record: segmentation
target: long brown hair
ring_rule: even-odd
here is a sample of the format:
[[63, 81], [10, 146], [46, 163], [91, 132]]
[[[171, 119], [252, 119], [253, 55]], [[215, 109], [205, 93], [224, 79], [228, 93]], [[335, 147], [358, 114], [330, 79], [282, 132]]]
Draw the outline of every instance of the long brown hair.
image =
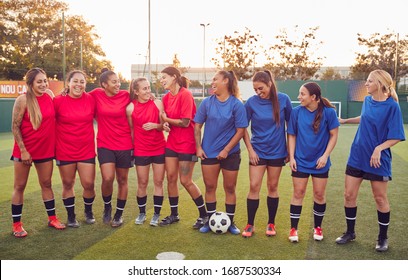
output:
[[269, 99], [272, 103], [273, 113], [276, 125], [280, 127], [280, 106], [278, 98], [278, 92], [277, 87], [272, 74], [269, 70], [263, 70], [265, 71], [256, 72], [253, 77], [252, 80], [254, 82], [260, 82], [265, 84], [270, 87], [270, 88], [269, 95], [270, 93]]
[[309, 82], [302, 85], [302, 87], [305, 87], [308, 91], [310, 95], [310, 96], [315, 95], [316, 96], [316, 100], [318, 104], [317, 112], [313, 121], [312, 126], [315, 133], [319, 131], [321, 121], [324, 107], [335, 108], [335, 106], [331, 104], [329, 100], [321, 95], [321, 89], [319, 85], [317, 83], [313, 82]]
[[42, 74], [46, 75], [45, 71], [43, 69], [39, 68], [32, 68], [26, 73], [25, 78], [27, 86], [26, 97], [26, 102], [27, 110], [29, 115], [30, 121], [32, 125], [34, 130], [36, 130], [40, 127], [42, 120], [42, 114], [35, 94], [32, 89], [33, 87], [34, 81], [37, 75], [41, 73]]
[[135, 89], [137, 92], [139, 89], [139, 83], [143, 81], [147, 81], [148, 82], [147, 78], [143, 77], [139, 77], [141, 78], [133, 79], [131, 82], [129, 86], [130, 100], [132, 101], [136, 99], [137, 99], [137, 97], [135, 93], [134, 94]]
[[222, 75], [224, 79], [228, 79], [228, 84], [227, 86], [228, 92], [237, 98], [241, 100], [241, 96], [240, 91], [238, 85], [238, 80], [234, 72], [232, 71], [230, 71], [220, 70], [216, 73]]
[[181, 73], [178, 68], [171, 66], [169, 66], [165, 68], [160, 72], [163, 73], [167, 74], [170, 76], [174, 76], [176, 77], [176, 81], [179, 85], [181, 87], [188, 88], [189, 80], [187, 77], [181, 75]]

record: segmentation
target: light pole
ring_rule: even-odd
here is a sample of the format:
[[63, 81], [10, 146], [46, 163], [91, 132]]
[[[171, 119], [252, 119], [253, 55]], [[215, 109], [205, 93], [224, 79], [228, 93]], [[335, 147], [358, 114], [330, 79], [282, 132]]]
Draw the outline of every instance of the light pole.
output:
[[206, 27], [210, 25], [210, 23], [202, 23], [199, 25], [203, 27], [203, 59], [203, 69], [204, 73], [203, 90], [203, 97], [205, 97], [205, 90], [206, 76], [205, 59], [205, 55], [206, 43], [205, 45], [206, 40], [205, 37], [206, 39], [205, 33]]
[[138, 58], [136, 62], [137, 64], [137, 77], [141, 77], [140, 72], [140, 56], [143, 54], [139, 53], [137, 54], [136, 54]]

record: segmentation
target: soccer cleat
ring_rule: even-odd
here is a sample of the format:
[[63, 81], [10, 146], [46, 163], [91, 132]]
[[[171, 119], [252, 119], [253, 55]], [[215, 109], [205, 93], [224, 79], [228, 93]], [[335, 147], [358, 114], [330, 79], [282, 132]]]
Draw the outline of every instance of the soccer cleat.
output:
[[104, 224], [108, 224], [110, 223], [112, 218], [111, 215], [112, 209], [110, 206], [109, 208], [105, 208], [103, 214], [103, 222]]
[[17, 238], [22, 238], [27, 236], [27, 233], [22, 226], [22, 224], [20, 221], [18, 222], [13, 223], [13, 230], [12, 234]]
[[236, 235], [240, 234], [240, 230], [239, 229], [235, 224], [236, 223], [233, 223], [229, 226], [228, 231], [232, 234]]
[[252, 237], [252, 236], [254, 232], [254, 226], [249, 224], [244, 228], [244, 229], [242, 233], [242, 236], [246, 238]]
[[180, 219], [178, 215], [170, 215], [166, 217], [160, 222], [160, 226], [165, 226], [178, 222]]
[[201, 218], [203, 217], [199, 217], [193, 225], [193, 229], [201, 229], [199, 228], [203, 227], [207, 220], [207, 217]]
[[269, 236], [275, 236], [276, 234], [276, 232], [275, 225], [271, 223], [267, 225], [266, 231], [266, 235]]
[[120, 227], [123, 223], [123, 219], [122, 216], [118, 216], [120, 217], [114, 217], [112, 221], [111, 222], [111, 227], [116, 228], [116, 227]]
[[345, 244], [349, 242], [354, 240], [356, 237], [355, 233], [346, 232], [344, 233], [343, 234], [343, 235], [337, 238], [336, 241], [337, 244]]
[[376, 251], [381, 252], [387, 251], [388, 249], [388, 239], [386, 238], [379, 238], [375, 247]]
[[293, 228], [291, 228], [289, 236], [289, 240], [292, 242], [298, 242], [299, 240], [298, 236], [297, 229]]
[[210, 228], [208, 220], [207, 221], [199, 230], [200, 233], [208, 233], [210, 230]]
[[323, 235], [321, 227], [316, 227], [315, 229], [314, 227], [314, 232], [313, 236], [314, 240], [319, 241], [323, 240]]
[[136, 219], [135, 220], [135, 224], [139, 225], [143, 224], [146, 219], [146, 213], [140, 213]]
[[54, 217], [50, 217], [48, 222], [48, 226], [50, 227], [54, 227], [55, 229], [62, 230], [66, 228], [65, 224], [61, 223], [57, 218], [56, 216], [52, 216]]
[[76, 228], [80, 227], [80, 225], [78, 221], [76, 219], [75, 215], [74, 215], [70, 217], [68, 217], [67, 224], [65, 224], [69, 227]]
[[92, 211], [88, 212], [84, 212], [85, 216], [85, 220], [86, 224], [94, 224], [95, 222], [95, 218]]
[[159, 224], [160, 214], [157, 214], [155, 212], [150, 222], [150, 225], [153, 226], [157, 227]]

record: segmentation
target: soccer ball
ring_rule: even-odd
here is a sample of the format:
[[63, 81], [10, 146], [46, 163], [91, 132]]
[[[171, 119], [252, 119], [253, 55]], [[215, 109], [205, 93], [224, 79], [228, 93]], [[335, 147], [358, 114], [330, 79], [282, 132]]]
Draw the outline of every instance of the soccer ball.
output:
[[221, 234], [226, 233], [228, 229], [231, 224], [231, 221], [227, 214], [223, 212], [216, 212], [210, 217], [209, 224], [209, 225], [211, 229], [214, 233]]

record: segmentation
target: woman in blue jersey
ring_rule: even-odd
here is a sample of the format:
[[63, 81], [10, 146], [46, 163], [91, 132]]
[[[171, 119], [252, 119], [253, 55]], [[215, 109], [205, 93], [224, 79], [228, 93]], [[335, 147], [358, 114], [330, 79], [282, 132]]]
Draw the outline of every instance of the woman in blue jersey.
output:
[[[218, 71], [212, 79], [212, 88], [215, 94], [205, 99], [204, 99], [198, 110], [194, 119], [195, 125], [195, 138], [197, 150], [197, 155], [201, 160], [203, 178], [206, 189], [205, 198], [208, 217], [216, 212], [216, 192], [219, 173], [222, 171], [225, 196], [225, 202], [226, 212], [231, 220], [231, 225], [228, 230], [233, 234], [239, 234], [240, 230], [236, 226], [233, 221], [236, 205], [236, 196], [235, 191], [240, 161], [241, 161], [239, 140], [243, 137], [245, 129], [248, 125], [244, 106], [240, 99], [240, 95], [236, 77], [233, 71]], [[205, 233], [209, 231], [208, 220], [205, 225], [200, 228], [200, 232]], [[203, 137], [201, 142], [201, 132], [204, 122], [205, 124]]]
[[290, 210], [291, 226], [289, 237], [290, 242], [299, 242], [297, 228], [301, 213], [303, 200], [305, 194], [309, 176], [312, 175], [314, 204], [313, 208], [314, 218], [314, 231], [313, 238], [318, 241], [323, 239], [323, 235], [321, 227], [326, 207], [325, 191], [328, 180], [328, 176], [330, 165], [330, 155], [337, 142], [339, 122], [334, 107], [327, 98], [322, 97], [320, 88], [318, 83], [310, 82], [300, 86], [298, 98], [301, 105], [293, 109], [291, 115], [288, 128], [288, 144], [294, 191], [291, 200]]
[[251, 140], [247, 131], [245, 131], [244, 140], [248, 150], [250, 163], [249, 171], [250, 183], [250, 187], [247, 199], [247, 204], [248, 222], [242, 234], [243, 237], [251, 237], [254, 232], [254, 223], [255, 217], [259, 204], [259, 196], [265, 171], [267, 171], [267, 184], [268, 194], [267, 198], [268, 220], [266, 231], [266, 236], [272, 236], [276, 235], [275, 222], [275, 218], [279, 202], [278, 185], [282, 167], [287, 161], [288, 157], [286, 141], [285, 125], [289, 120], [292, 109], [290, 98], [284, 93], [278, 92], [276, 84], [270, 71], [267, 70], [255, 73], [252, 79], [254, 89], [257, 94], [249, 98], [245, 104], [248, 122], [251, 121]]
[[399, 142], [405, 140], [404, 130], [401, 111], [398, 102], [398, 97], [394, 89], [392, 79], [388, 72], [381, 70], [375, 70], [370, 73], [365, 84], [369, 95], [365, 99], [362, 107], [361, 116], [355, 118], [345, 119], [340, 119], [340, 123], [350, 123], [359, 124], [357, 132], [351, 148], [346, 170], [344, 199], [347, 230], [343, 235], [336, 239], [336, 243], [340, 244], [344, 244], [354, 240], [356, 236], [354, 231], [357, 212], [357, 197], [360, 185], [364, 179], [369, 180], [371, 184], [373, 195], [376, 203], [378, 219], [379, 229], [378, 241], [375, 247], [377, 251], [386, 251], [388, 248], [388, 241], [387, 232], [390, 219], [390, 207], [387, 195], [387, 191], [388, 183], [391, 179], [391, 164], [392, 158], [390, 148]]

